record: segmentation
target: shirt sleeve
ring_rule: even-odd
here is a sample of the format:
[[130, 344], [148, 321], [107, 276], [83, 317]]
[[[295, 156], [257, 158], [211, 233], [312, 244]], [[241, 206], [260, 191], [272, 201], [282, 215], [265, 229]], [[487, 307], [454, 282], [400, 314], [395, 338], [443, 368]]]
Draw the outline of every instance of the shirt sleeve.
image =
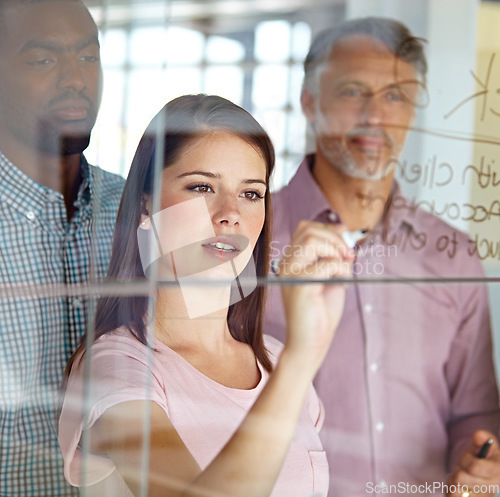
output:
[[154, 352], [132, 338], [118, 337], [99, 341], [90, 348], [83, 357], [81, 363], [75, 363], [68, 381], [59, 422], [59, 441], [64, 460], [64, 474], [69, 483], [75, 486], [91, 485], [100, 482], [114, 471], [115, 467], [109, 457], [89, 453], [82, 450], [84, 443], [82, 436], [102, 415], [109, 408], [123, 402], [135, 400], [151, 401], [157, 403], [169, 414], [162, 381], [156, 373], [154, 362]]
[[325, 413], [323, 404], [319, 398], [314, 387], [311, 386], [307, 399], [307, 408], [313, 422], [318, 432], [320, 431], [323, 425], [325, 417]]
[[[493, 349], [487, 289], [485, 285], [461, 285], [463, 307], [462, 316], [458, 331], [451, 345], [448, 364], [445, 372], [449, 387], [451, 402], [451, 414], [448, 426], [450, 449], [449, 471], [453, 468], [470, 442], [472, 433], [478, 429], [486, 429], [498, 436], [500, 425], [499, 399], [492, 353]], [[475, 274], [483, 274], [478, 260], [475, 265], [470, 260], [469, 265], [473, 265]]]

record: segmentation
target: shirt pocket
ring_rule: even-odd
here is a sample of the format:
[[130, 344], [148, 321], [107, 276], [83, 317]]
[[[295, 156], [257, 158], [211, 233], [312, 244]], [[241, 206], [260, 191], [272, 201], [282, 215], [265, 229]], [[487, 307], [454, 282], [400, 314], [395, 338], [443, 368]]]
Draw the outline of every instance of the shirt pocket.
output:
[[328, 492], [329, 484], [329, 467], [325, 451], [308, 451], [313, 474], [313, 492], [311, 497], [326, 497]]

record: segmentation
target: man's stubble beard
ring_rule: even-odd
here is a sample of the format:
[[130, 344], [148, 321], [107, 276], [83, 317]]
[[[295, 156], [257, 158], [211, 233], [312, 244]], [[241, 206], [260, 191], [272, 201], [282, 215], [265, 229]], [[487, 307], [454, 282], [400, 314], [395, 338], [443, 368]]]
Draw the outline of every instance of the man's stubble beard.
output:
[[81, 154], [88, 146], [90, 142], [91, 132], [92, 128], [72, 133], [62, 133], [49, 123], [40, 123], [37, 141], [37, 147], [40, 152], [46, 154], [64, 157], [70, 155]]
[[394, 151], [396, 155], [392, 155], [382, 166], [378, 165], [373, 168], [373, 172], [364, 167], [358, 167], [356, 160], [352, 157], [351, 153], [336, 140], [329, 140], [329, 147], [326, 146], [324, 138], [319, 140], [319, 147], [323, 156], [330, 165], [352, 179], [359, 179], [367, 181], [379, 181], [385, 179], [388, 175], [392, 174], [396, 167], [398, 161], [399, 151]]

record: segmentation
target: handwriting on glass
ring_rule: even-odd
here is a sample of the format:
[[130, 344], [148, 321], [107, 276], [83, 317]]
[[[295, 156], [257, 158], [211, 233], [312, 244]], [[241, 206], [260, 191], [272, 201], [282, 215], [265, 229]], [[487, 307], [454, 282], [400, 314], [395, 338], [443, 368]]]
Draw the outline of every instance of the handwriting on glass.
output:
[[447, 119], [465, 104], [477, 98], [482, 98], [482, 107], [480, 121], [484, 121], [487, 109], [495, 116], [500, 117], [500, 112], [491, 106], [488, 109], [488, 99], [491, 91], [496, 91], [497, 94], [500, 94], [500, 87], [495, 89], [491, 88], [490, 83], [492, 70], [494, 66], [496, 53], [493, 53], [490, 58], [487, 70], [484, 78], [480, 78], [475, 72], [471, 70], [470, 73], [481, 89], [481, 90], [466, 98], [444, 115], [444, 118]]

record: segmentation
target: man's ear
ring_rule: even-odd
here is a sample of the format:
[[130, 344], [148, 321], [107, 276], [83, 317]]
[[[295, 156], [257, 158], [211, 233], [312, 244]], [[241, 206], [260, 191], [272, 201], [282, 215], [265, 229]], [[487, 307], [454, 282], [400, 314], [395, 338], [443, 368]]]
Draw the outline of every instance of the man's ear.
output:
[[310, 124], [314, 127], [315, 121], [316, 111], [315, 113], [316, 105], [315, 99], [307, 89], [303, 89], [301, 95], [301, 104], [303, 112], [306, 118]]

